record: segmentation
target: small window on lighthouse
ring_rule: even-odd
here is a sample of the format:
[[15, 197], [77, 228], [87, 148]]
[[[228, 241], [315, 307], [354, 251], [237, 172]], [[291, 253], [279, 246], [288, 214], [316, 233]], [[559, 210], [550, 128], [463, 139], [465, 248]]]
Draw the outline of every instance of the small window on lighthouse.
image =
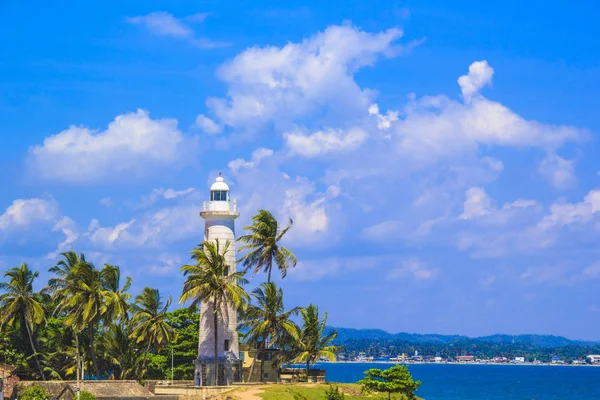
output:
[[229, 271], [230, 267], [229, 266], [225, 266], [224, 273], [225, 276], [229, 276]]
[[224, 343], [224, 351], [230, 351], [230, 342], [229, 340], [225, 340]]

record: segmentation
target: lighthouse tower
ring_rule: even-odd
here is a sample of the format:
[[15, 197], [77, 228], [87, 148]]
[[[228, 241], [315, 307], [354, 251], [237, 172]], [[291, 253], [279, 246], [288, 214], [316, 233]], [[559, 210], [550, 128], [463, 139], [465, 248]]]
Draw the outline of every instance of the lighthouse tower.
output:
[[[201, 318], [200, 323], [198, 357], [195, 370], [197, 384], [208, 386], [215, 384], [215, 373], [218, 374], [218, 385], [229, 385], [234, 382], [241, 381], [241, 362], [239, 358], [239, 346], [237, 326], [237, 312], [233, 304], [224, 304], [218, 315], [218, 333], [217, 345], [219, 365], [215, 372], [214, 347], [214, 321], [213, 317], [214, 305], [210, 302], [202, 302], [201, 307]], [[236, 249], [234, 220], [240, 216], [236, 209], [236, 201], [230, 198], [230, 190], [220, 173], [210, 189], [210, 200], [203, 203], [203, 208], [199, 215], [205, 220], [204, 241], [214, 242], [218, 241], [221, 252], [229, 241], [229, 247], [225, 256], [227, 263], [226, 273], [230, 274], [236, 272]]]

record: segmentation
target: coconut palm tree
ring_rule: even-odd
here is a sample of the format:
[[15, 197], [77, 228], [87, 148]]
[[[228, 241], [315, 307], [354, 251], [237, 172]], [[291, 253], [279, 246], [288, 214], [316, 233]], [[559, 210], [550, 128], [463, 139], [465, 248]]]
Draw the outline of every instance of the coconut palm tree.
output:
[[33, 355], [42, 380], [45, 380], [45, 376], [44, 371], [40, 363], [33, 337], [35, 326], [43, 323], [45, 319], [45, 312], [43, 307], [40, 302], [39, 295], [33, 291], [33, 282], [39, 275], [38, 271], [33, 272], [24, 262], [20, 267], [14, 267], [5, 272], [4, 277], [9, 278], [8, 282], [0, 282], [0, 291], [4, 293], [0, 297], [0, 324], [8, 324], [13, 325], [18, 321], [26, 330]]
[[[300, 307], [296, 307], [288, 311], [285, 311], [283, 300], [283, 290], [277, 287], [274, 282], [262, 284], [252, 292], [252, 297], [256, 300], [256, 304], [249, 305], [247, 309], [242, 315], [242, 322], [239, 327], [248, 329], [247, 337], [249, 342], [260, 343], [259, 356], [261, 363], [261, 382], [263, 381], [264, 371], [265, 351], [268, 340], [271, 346], [278, 346], [284, 337], [290, 337], [295, 340], [299, 340], [299, 328], [294, 322], [290, 320], [291, 316], [299, 314]], [[251, 378], [254, 366], [253, 362], [248, 379]]]
[[129, 302], [131, 298], [131, 294], [127, 293], [131, 286], [132, 282], [132, 277], [126, 277], [125, 282], [121, 287], [121, 272], [119, 267], [105, 264], [103, 269], [100, 272], [100, 276], [103, 288], [107, 290], [107, 294], [110, 298], [104, 318], [107, 323], [113, 323], [117, 321], [127, 321], [129, 318], [128, 311], [130, 306]]
[[[54, 313], [66, 315], [65, 324], [74, 331], [77, 365], [78, 370], [81, 362], [79, 334], [87, 328], [92, 362], [97, 378], [101, 377], [94, 349], [94, 327], [106, 311], [106, 305], [109, 299], [102, 287], [99, 273], [92, 264], [88, 262], [83, 254], [78, 255], [73, 250], [60, 255], [64, 258], [48, 270], [56, 275], [49, 280], [47, 291], [51, 292], [58, 305]], [[77, 379], [81, 374], [77, 372]]]
[[231, 245], [228, 240], [222, 248], [220, 243], [217, 239], [215, 243], [206, 241], [192, 251], [192, 258], [196, 261], [196, 265], [185, 265], [180, 268], [187, 278], [185, 282], [179, 302], [184, 303], [191, 300], [190, 309], [198, 309], [201, 303], [210, 303], [213, 311], [215, 372], [215, 386], [218, 385], [218, 342], [218, 318], [230, 303], [237, 309], [243, 308], [248, 300], [248, 296], [242, 286], [247, 283], [243, 272], [230, 272], [225, 257]]
[[300, 311], [303, 322], [299, 340], [296, 344], [297, 355], [293, 361], [295, 363], [306, 362], [306, 375], [308, 380], [308, 377], [310, 364], [314, 364], [319, 358], [326, 358], [332, 361], [336, 360], [335, 352], [338, 348], [331, 343], [337, 338], [337, 332], [331, 331], [325, 334], [327, 318], [327, 314], [325, 311], [323, 320], [319, 320], [319, 311], [317, 306], [311, 304]]
[[[107, 311], [112, 299], [108, 290], [104, 288], [100, 273], [92, 263], [86, 261], [83, 253], [79, 256], [74, 251], [61, 254], [64, 259], [59, 261], [56, 266], [49, 269], [57, 276], [49, 280], [49, 287], [58, 302], [57, 312], [66, 314], [66, 324], [71, 327], [77, 333], [87, 329], [90, 356], [94, 370], [98, 379], [102, 377], [95, 351], [95, 330]], [[79, 338], [76, 333], [76, 348], [79, 350]]]
[[287, 226], [280, 230], [278, 222], [272, 214], [268, 211], [261, 209], [252, 219], [252, 225], [245, 227], [244, 230], [250, 232], [246, 235], [242, 235], [238, 240], [244, 244], [239, 251], [249, 251], [240, 260], [244, 267], [246, 272], [250, 269], [254, 269], [252, 277], [262, 270], [267, 273], [267, 283], [271, 283], [271, 274], [274, 265], [280, 271], [282, 279], [286, 277], [288, 269], [296, 266], [297, 261], [295, 256], [290, 250], [278, 244], [293, 225], [292, 219], [289, 219]]
[[136, 344], [146, 344], [142, 365], [139, 371], [139, 379], [141, 379], [145, 373], [148, 352], [154, 347], [158, 352], [169, 343], [172, 332], [172, 328], [167, 322], [167, 312], [172, 300], [170, 296], [166, 301], [162, 299], [158, 289], [154, 289], [146, 286], [141, 293], [137, 295], [134, 303], [132, 307], [133, 313], [130, 322], [131, 329], [130, 338], [135, 340]]

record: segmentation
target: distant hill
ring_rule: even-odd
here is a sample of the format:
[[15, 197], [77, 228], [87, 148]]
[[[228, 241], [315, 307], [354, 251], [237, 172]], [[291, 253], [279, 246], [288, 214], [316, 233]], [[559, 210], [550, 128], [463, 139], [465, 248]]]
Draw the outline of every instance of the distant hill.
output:
[[530, 345], [540, 347], [584, 346], [598, 344], [598, 342], [590, 342], [571, 340], [564, 337], [552, 335], [536, 335], [532, 334], [516, 335], [508, 335], [500, 334], [471, 338], [466, 336], [456, 335], [424, 334], [400, 333], [394, 334], [378, 329], [358, 329], [334, 327], [329, 328], [338, 331], [338, 337], [337, 342], [341, 344], [349, 340], [396, 340], [419, 344], [437, 344], [442, 345], [469, 342], [482, 342], [500, 344], [520, 344]]

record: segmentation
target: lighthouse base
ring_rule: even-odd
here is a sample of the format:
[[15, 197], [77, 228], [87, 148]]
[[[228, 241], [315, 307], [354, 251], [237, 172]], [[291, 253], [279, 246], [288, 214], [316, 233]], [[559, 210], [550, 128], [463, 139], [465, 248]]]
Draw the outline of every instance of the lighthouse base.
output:
[[216, 364], [214, 358], [200, 358], [194, 361], [195, 367], [194, 382], [195, 386], [230, 386], [234, 383], [242, 381], [242, 361], [238, 359], [226, 358], [219, 358]]

